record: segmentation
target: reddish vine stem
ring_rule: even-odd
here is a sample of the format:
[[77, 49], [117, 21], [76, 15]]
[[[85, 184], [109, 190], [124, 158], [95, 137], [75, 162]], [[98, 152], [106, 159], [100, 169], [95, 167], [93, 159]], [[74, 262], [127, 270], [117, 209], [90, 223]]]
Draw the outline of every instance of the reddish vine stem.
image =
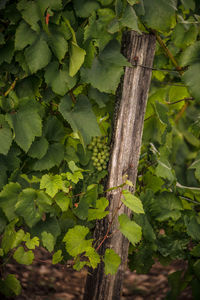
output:
[[[99, 249], [105, 241], [107, 238], [111, 237], [114, 233], [114, 232], [109, 235], [109, 232], [113, 223], [114, 220], [117, 214], [117, 213], [123, 204], [121, 201], [121, 203], [116, 209], [114, 213], [110, 222], [105, 235], [104, 236], [102, 240], [96, 249], [97, 252]], [[120, 191], [120, 195], [122, 195], [122, 191]], [[116, 230], [115, 232], [117, 232]], [[120, 198], [121, 200], [121, 197]]]
[[72, 90], [70, 90], [69, 93], [72, 100], [74, 104], [76, 103], [76, 99], [74, 95]]

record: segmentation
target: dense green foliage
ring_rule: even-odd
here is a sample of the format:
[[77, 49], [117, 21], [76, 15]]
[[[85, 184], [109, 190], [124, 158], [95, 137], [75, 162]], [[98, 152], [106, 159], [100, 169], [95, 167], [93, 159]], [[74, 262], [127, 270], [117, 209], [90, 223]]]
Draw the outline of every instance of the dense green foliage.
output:
[[145, 119], [143, 141], [138, 177], [136, 197], [125, 189], [126, 182], [118, 188], [122, 189], [122, 202], [133, 211], [133, 219], [123, 214], [119, 218], [119, 230], [131, 241], [130, 254], [130, 268], [139, 272], [147, 272], [156, 258], [165, 264], [175, 259], [183, 259], [188, 261], [188, 269], [184, 276], [180, 272], [171, 275], [170, 280], [172, 291], [168, 299], [176, 299], [177, 295], [190, 283], [193, 288], [194, 298], [199, 299], [198, 288], [200, 281], [200, 217], [199, 213], [200, 197], [199, 183], [200, 179], [200, 104], [200, 44], [199, 39], [200, 5], [199, 0], [139, 0], [40, 0], [34, 1], [26, 0], [16, 1], [2, 0], [0, 4], [0, 202], [0, 266], [2, 277], [0, 281], [0, 292], [8, 296], [20, 294], [20, 284], [13, 274], [6, 275], [5, 268], [8, 260], [11, 256], [20, 264], [31, 264], [34, 259], [34, 248], [41, 245], [52, 253], [52, 264], [65, 263], [69, 259], [74, 258], [73, 268], [79, 270], [85, 265], [96, 268], [100, 261], [104, 261], [106, 274], [114, 274], [120, 263], [120, 257], [111, 249], [107, 249], [103, 258], [99, 256], [92, 233], [96, 220], [104, 218], [107, 214], [108, 201], [105, 196], [102, 180], [107, 174], [108, 146], [112, 133], [111, 122], [114, 105], [114, 96], [125, 67], [130, 65], [120, 52], [120, 44], [123, 31], [128, 28], [141, 32], [154, 32], [158, 38], [150, 95]]

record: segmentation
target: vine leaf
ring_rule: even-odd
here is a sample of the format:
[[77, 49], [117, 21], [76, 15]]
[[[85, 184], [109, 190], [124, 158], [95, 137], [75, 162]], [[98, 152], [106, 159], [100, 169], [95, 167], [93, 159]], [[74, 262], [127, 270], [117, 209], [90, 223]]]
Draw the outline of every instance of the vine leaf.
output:
[[22, 50], [28, 45], [30, 45], [36, 40], [37, 36], [36, 32], [31, 29], [26, 22], [22, 21], [19, 25], [17, 29], [16, 28], [15, 41], [15, 50]]
[[183, 78], [184, 81], [187, 86], [188, 86], [189, 90], [194, 97], [198, 100], [200, 100], [200, 92], [199, 88], [200, 76], [200, 63], [196, 63], [189, 66], [188, 70], [184, 73]]
[[15, 204], [16, 204], [18, 200], [18, 196], [21, 190], [21, 186], [17, 183], [14, 183], [12, 182], [8, 184], [4, 186], [4, 187], [0, 194], [0, 209], [1, 207], [8, 220], [10, 221], [17, 217], [16, 213], [15, 212]]
[[62, 190], [63, 184], [62, 177], [60, 175], [56, 175], [46, 174], [42, 176], [40, 184], [40, 189], [45, 189], [47, 194], [53, 198], [60, 189]]
[[35, 73], [39, 70], [45, 67], [50, 62], [51, 58], [51, 52], [46, 42], [46, 41], [41, 38], [40, 38], [36, 40], [32, 45], [25, 49], [25, 53], [24, 51], [26, 61], [31, 72], [31, 73]]
[[87, 97], [83, 95], [78, 96], [77, 99], [75, 106], [71, 108], [72, 104], [72, 101], [68, 95], [63, 97], [61, 101], [59, 106], [59, 110], [63, 116], [66, 121], [70, 124], [74, 132], [76, 132], [80, 134], [85, 144], [89, 144], [90, 141], [93, 136], [96, 136], [100, 135], [100, 130], [97, 123], [96, 117], [93, 112], [92, 109], [91, 105]]
[[18, 248], [17, 249], [14, 254], [13, 257], [17, 262], [21, 264], [28, 265], [32, 264], [34, 257], [34, 255], [32, 251], [31, 250], [27, 251], [26, 252], [22, 246]]
[[21, 294], [21, 286], [19, 280], [12, 274], [8, 274], [6, 278], [4, 280], [0, 279], [0, 291], [5, 295], [8, 297], [12, 297], [13, 295], [13, 294], [17, 296]]
[[42, 132], [42, 121], [40, 116], [37, 112], [35, 108], [30, 107], [30, 109], [21, 107], [16, 113], [12, 114], [8, 114], [6, 115], [6, 119], [11, 127], [14, 131], [15, 135], [15, 140], [18, 145], [26, 152], [28, 151], [30, 147], [36, 136], [41, 136]]
[[130, 192], [127, 190], [123, 190], [122, 192], [123, 196], [125, 197], [120, 200], [129, 208], [134, 212], [137, 213], [144, 213], [144, 211], [142, 203], [140, 199], [135, 196]]
[[43, 15], [44, 15], [45, 12], [48, 8], [52, 10], [61, 10], [62, 8], [62, 0], [49, 0], [45, 1], [41, 0], [38, 0], [37, 2], [40, 9]]
[[68, 230], [68, 231], [65, 235], [64, 239], [62, 240], [64, 241], [66, 246], [66, 250], [70, 255], [75, 256], [76, 256], [84, 252], [93, 245], [92, 244], [93, 239], [87, 240], [85, 238], [86, 236], [89, 232], [89, 228], [79, 225], [77, 225], [73, 228]]
[[195, 241], [196, 240], [200, 241], [200, 227], [199, 218], [195, 216], [184, 216], [184, 220], [186, 227], [188, 235], [192, 237]]
[[68, 43], [64, 37], [59, 31], [51, 30], [51, 34], [48, 42], [53, 52], [60, 62], [65, 56], [68, 50]]
[[31, 1], [32, 2], [24, 0], [26, 1], [20, 0], [17, 5], [17, 9], [21, 12], [23, 18], [31, 27], [34, 31], [38, 32], [40, 31], [40, 27], [38, 23], [38, 22], [40, 19], [39, 10], [38, 12], [37, 2]]
[[120, 223], [119, 229], [126, 238], [134, 245], [138, 243], [141, 239], [142, 235], [142, 230], [140, 226], [133, 221], [130, 220], [127, 215], [123, 214], [122, 214], [118, 217], [119, 225]]
[[79, 17], [84, 18], [85, 18], [89, 17], [91, 13], [99, 8], [100, 8], [100, 6], [98, 2], [94, 0], [75, 0], [74, 3], [74, 7], [76, 11], [76, 13]]
[[130, 66], [126, 59], [120, 52], [120, 44], [115, 40], [111, 40], [100, 54], [98, 58], [97, 56], [93, 61], [91, 69], [85, 68], [81, 70], [81, 74], [82, 80], [88, 82], [94, 87], [98, 89], [102, 92], [110, 93], [114, 93], [118, 86], [121, 77], [123, 73], [123, 66]]
[[36, 158], [41, 159], [46, 153], [48, 149], [48, 147], [49, 145], [47, 140], [43, 137], [40, 138], [40, 139], [33, 142], [28, 152], [28, 155], [32, 157], [32, 158]]
[[71, 43], [70, 56], [69, 71], [69, 75], [72, 77], [74, 77], [77, 72], [78, 72], [84, 61], [85, 56], [86, 54], [85, 50], [79, 47], [76, 43], [72, 41]]
[[39, 238], [35, 236], [36, 237], [30, 238], [30, 234], [31, 233], [27, 232], [23, 239], [24, 242], [25, 240], [25, 244], [28, 249], [30, 249], [34, 250], [37, 245], [38, 248], [39, 244]]
[[8, 124], [5, 120], [5, 117], [2, 115], [0, 115], [0, 126], [1, 124], [0, 131], [0, 154], [7, 155], [12, 143], [12, 133], [10, 128]]
[[116, 273], [119, 266], [121, 262], [121, 259], [117, 253], [112, 249], [106, 249], [105, 254], [103, 259], [105, 266], [105, 274], [107, 275], [109, 274], [114, 275]]
[[173, 25], [175, 25], [176, 20], [175, 19], [175, 9], [176, 11], [175, 3], [175, 1], [173, 5], [172, 1], [165, 2], [167, 1], [164, 0], [156, 1], [158, 0], [150, 0], [152, 1], [147, 0], [143, 0], [144, 7], [145, 13], [143, 19], [149, 28], [151, 28], [160, 31], [166, 32], [170, 30]]
[[41, 235], [42, 237], [42, 242], [44, 247], [50, 252], [52, 252], [54, 248], [55, 243], [55, 239], [53, 235], [52, 234], [45, 231], [43, 231]]
[[4, 234], [2, 238], [2, 241], [1, 246], [5, 254], [6, 254], [11, 250], [14, 248], [18, 247], [19, 245], [23, 240], [25, 234], [23, 230], [21, 228], [20, 230], [16, 232], [14, 227], [16, 222], [19, 220], [17, 219], [16, 219], [8, 225], [7, 226], [5, 230]]
[[103, 197], [99, 199], [96, 202], [96, 208], [90, 208], [88, 211], [88, 221], [94, 220], [96, 219], [100, 219], [104, 218], [108, 213], [109, 215], [109, 212], [104, 210], [106, 209], [107, 205], [108, 207], [109, 202], [105, 197]]
[[63, 68], [59, 68], [59, 63], [55, 61], [52, 61], [48, 66], [45, 73], [45, 80], [48, 85], [51, 86], [52, 90], [57, 94], [62, 96], [66, 94], [69, 89], [71, 89], [75, 86], [76, 82], [76, 78], [71, 78], [69, 75], [67, 67], [64, 63], [62, 67]]
[[40, 159], [35, 162], [32, 169], [40, 171], [44, 170], [48, 170], [55, 166], [56, 165], [58, 166], [64, 158], [64, 147], [62, 144], [58, 143], [53, 143], [55, 144], [51, 144], [48, 149], [46, 154]]
[[26, 223], [29, 227], [33, 227], [41, 218], [42, 216], [42, 212], [40, 211], [39, 210], [36, 205], [37, 201], [37, 194], [35, 190], [30, 188], [26, 188], [28, 189], [25, 189], [20, 193], [18, 202], [17, 203], [15, 206], [16, 209], [15, 210], [17, 214], [18, 215], [23, 217]]
[[67, 211], [70, 203], [70, 199], [64, 192], [60, 192], [58, 193], [57, 193], [54, 199], [56, 203], [60, 208], [62, 211], [63, 212]]
[[124, 12], [122, 17], [119, 20], [122, 25], [123, 26], [127, 27], [140, 33], [142, 32], [139, 30], [137, 22], [138, 20], [137, 16], [134, 9], [129, 5], [128, 4]]
[[60, 250], [56, 251], [53, 255], [52, 260], [52, 264], [56, 264], [60, 262], [60, 260], [61, 262], [63, 258], [62, 254], [62, 250]]

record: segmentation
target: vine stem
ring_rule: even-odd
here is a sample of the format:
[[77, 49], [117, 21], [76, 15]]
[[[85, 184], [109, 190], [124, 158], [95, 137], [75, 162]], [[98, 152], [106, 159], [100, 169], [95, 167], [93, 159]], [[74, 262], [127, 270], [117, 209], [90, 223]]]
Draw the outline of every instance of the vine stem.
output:
[[4, 94], [5, 98], [15, 87], [16, 83], [18, 79], [19, 78], [15, 78], [15, 79], [9, 88]]
[[183, 74], [183, 70], [178, 64], [176, 60], [170, 50], [169, 50], [160, 36], [157, 32], [156, 30], [152, 30], [152, 31], [156, 37], [156, 39], [160, 45], [161, 47], [172, 62], [176, 69], [179, 73], [181, 75]]
[[180, 111], [177, 115], [175, 119], [175, 123], [177, 123], [184, 113], [186, 109], [188, 106], [188, 102], [186, 102]]
[[[98, 251], [107, 238], [111, 237], [113, 234], [117, 232], [117, 230], [109, 235], [109, 232], [112, 226], [114, 220], [117, 214], [117, 213], [123, 204], [121, 201], [121, 204], [116, 208], [111, 220], [109, 223], [109, 225], [107, 229], [106, 233], [103, 238], [102, 240], [96, 249], [96, 251]], [[120, 194], [122, 197], [122, 191], [121, 189]], [[121, 200], [121, 197], [120, 198]]]

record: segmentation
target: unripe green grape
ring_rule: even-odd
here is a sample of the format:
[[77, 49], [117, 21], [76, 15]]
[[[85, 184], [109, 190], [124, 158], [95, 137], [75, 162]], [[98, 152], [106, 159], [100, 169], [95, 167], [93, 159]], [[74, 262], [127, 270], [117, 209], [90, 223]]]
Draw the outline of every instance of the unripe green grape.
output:
[[102, 167], [99, 166], [97, 169], [98, 171], [102, 171]]

